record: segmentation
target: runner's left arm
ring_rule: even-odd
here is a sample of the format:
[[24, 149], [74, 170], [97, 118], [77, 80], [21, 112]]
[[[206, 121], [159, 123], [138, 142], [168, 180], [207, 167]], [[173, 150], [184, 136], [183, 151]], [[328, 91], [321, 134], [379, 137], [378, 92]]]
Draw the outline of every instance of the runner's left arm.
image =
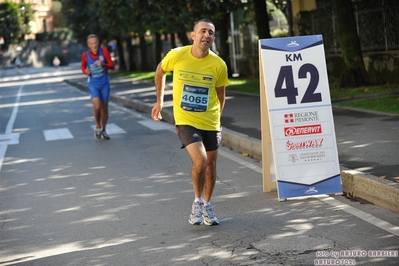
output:
[[217, 87], [216, 90], [217, 94], [220, 104], [220, 113], [222, 113], [225, 105], [225, 100], [226, 86], [220, 86], [222, 87]]
[[106, 48], [101, 48], [104, 50], [102, 50], [106, 63], [103, 65], [104, 69], [109, 70], [114, 70], [115, 66], [114, 67], [114, 63], [111, 58], [110, 54]]

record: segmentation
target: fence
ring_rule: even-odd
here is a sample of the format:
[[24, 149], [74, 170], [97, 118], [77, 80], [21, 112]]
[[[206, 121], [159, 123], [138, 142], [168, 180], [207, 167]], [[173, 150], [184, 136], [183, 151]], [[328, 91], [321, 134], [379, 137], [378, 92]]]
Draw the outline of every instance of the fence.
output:
[[[387, 51], [399, 49], [399, 1], [395, 0], [355, 0], [353, 4], [357, 29], [362, 51]], [[340, 47], [337, 29], [336, 17], [333, 0], [317, 0], [317, 10], [306, 12], [301, 12], [299, 17], [296, 20], [296, 31], [301, 35], [307, 35], [322, 34], [323, 36], [326, 51], [333, 53], [339, 53]]]

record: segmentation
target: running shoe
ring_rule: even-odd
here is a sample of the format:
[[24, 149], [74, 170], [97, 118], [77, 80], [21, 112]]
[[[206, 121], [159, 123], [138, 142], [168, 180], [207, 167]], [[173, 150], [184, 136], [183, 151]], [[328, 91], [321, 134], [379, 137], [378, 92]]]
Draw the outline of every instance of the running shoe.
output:
[[102, 131], [101, 134], [101, 138], [107, 140], [111, 139], [110, 138], [107, 133], [106, 131]]
[[204, 203], [200, 202], [196, 202], [194, 201], [192, 205], [192, 209], [189, 220], [190, 224], [197, 225], [201, 225], [203, 222], [203, 215]]
[[95, 130], [94, 137], [97, 139], [101, 139], [101, 128], [96, 128]]
[[208, 205], [204, 207], [203, 217], [204, 219], [204, 224], [209, 226], [218, 225], [219, 223], [219, 222], [215, 215], [214, 216], [213, 207], [210, 205]]

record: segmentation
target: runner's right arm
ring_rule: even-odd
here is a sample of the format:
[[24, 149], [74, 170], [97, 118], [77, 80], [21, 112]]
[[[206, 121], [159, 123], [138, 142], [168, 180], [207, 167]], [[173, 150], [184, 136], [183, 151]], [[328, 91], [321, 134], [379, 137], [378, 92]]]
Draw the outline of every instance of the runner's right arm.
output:
[[162, 118], [161, 113], [162, 107], [163, 109], [164, 94], [166, 79], [166, 72], [162, 69], [161, 64], [163, 62], [160, 62], [157, 67], [156, 69], [155, 76], [154, 81], [155, 79], [156, 95], [156, 102], [152, 110], [151, 116], [154, 121], [160, 121]]

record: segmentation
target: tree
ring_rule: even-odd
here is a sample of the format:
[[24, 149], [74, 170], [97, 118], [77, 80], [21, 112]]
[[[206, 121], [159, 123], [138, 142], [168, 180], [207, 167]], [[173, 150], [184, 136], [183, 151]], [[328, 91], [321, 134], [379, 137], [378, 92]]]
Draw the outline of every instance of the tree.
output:
[[259, 1], [253, 1], [255, 16], [255, 20], [257, 28], [257, 31], [259, 39], [271, 38], [269, 23], [269, 19], [267, 9], [266, 1], [265, 0], [261, 0]]
[[30, 5], [24, 3], [18, 4], [10, 2], [6, 2], [4, 3], [0, 3], [0, 34], [4, 39], [4, 46], [6, 50], [11, 43], [20, 43], [24, 38], [25, 34], [29, 34], [30, 32], [29, 22], [32, 17], [33, 12]]
[[337, 16], [337, 21], [342, 54], [346, 68], [341, 80], [341, 87], [348, 87], [350, 86], [355, 87], [369, 85], [370, 81], [365, 67], [361, 48], [354, 15], [352, 0], [334, 0], [335, 9]]

